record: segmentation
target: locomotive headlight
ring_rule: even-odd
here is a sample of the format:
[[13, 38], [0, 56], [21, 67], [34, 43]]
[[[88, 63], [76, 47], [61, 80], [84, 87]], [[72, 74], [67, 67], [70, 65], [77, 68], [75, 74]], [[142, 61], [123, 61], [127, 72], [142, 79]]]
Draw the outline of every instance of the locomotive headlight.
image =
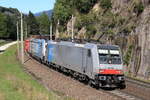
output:
[[118, 69], [117, 73], [121, 73], [120, 69], [119, 71]]
[[124, 80], [124, 76], [121, 76], [117, 78], [120, 80]]
[[99, 76], [99, 80], [106, 80], [106, 76]]
[[105, 71], [103, 70], [99, 70], [100, 73], [103, 73]]
[[123, 71], [121, 70], [117, 70], [117, 73], [122, 74], [123, 74]]

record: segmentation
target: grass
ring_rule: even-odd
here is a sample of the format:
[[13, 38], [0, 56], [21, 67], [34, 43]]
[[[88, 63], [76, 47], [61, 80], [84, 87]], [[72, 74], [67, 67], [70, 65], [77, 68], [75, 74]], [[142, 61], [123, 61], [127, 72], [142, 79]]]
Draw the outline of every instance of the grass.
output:
[[150, 83], [150, 80], [140, 78], [131, 76], [132, 75], [126, 74], [125, 73], [126, 76], [132, 79], [143, 82]]
[[[24, 72], [23, 73], [22, 65], [16, 60], [16, 56], [15, 54], [16, 50], [16, 46], [13, 46], [9, 48], [4, 54], [0, 55], [0, 100], [60, 100], [60, 95], [59, 97], [56, 93], [47, 91], [44, 87], [40, 85], [37, 81], [32, 79], [29, 75]], [[68, 99], [64, 99], [62, 100], [66, 100]]]

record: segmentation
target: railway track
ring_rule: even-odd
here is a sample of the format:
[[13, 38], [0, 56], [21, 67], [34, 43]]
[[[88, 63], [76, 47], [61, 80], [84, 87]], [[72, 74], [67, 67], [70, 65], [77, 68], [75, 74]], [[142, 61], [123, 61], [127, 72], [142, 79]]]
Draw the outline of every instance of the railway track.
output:
[[[127, 86], [127, 88], [123, 90], [116, 89], [114, 90], [107, 90], [101, 89], [97, 90], [97, 92], [102, 91], [105, 93], [115, 96], [120, 97], [118, 98], [123, 98], [120, 100], [149, 100], [149, 92], [150, 94], [149, 90], [150, 92], [149, 84], [148, 84], [144, 82], [137, 81], [129, 78], [126, 78]], [[36, 63], [40, 63], [36, 61], [34, 59], [30, 57], [30, 59], [34, 60], [35, 64]], [[145, 90], [146, 89], [145, 93], [146, 91], [147, 93], [142, 94], [141, 92], [143, 92], [142, 90]], [[32, 76], [35, 77], [35, 74]], [[47, 70], [51, 70], [50, 68]], [[141, 91], [140, 93], [139, 90]]]
[[112, 90], [114, 91], [109, 91], [109, 93], [116, 95], [126, 100], [144, 100], [139, 97], [126, 93], [119, 90]]
[[149, 100], [150, 98], [150, 94], [149, 96], [150, 92], [150, 85], [149, 83], [137, 80], [134, 79], [129, 77], [126, 77], [126, 80], [127, 88], [123, 90], [118, 90], [108, 91], [113, 94], [121, 97], [126, 99], [127, 100]]
[[145, 81], [136, 80], [132, 78], [126, 76], [126, 81], [129, 82], [133, 83], [134, 84], [138, 84], [138, 85], [146, 88], [150, 88], [150, 83], [144, 82]]
[[[133, 78], [127, 77], [126, 76], [127, 89], [121, 90], [116, 90], [118, 89], [110, 91], [107, 92], [118, 96], [123, 98], [127, 100], [149, 100], [150, 98], [150, 94], [149, 96], [150, 90], [150, 84], [142, 81], [131, 79]], [[131, 83], [133, 85], [134, 84], [136, 88], [137, 89], [133, 88], [131, 92], [128, 88], [132, 89], [130, 88], [132, 88]]]

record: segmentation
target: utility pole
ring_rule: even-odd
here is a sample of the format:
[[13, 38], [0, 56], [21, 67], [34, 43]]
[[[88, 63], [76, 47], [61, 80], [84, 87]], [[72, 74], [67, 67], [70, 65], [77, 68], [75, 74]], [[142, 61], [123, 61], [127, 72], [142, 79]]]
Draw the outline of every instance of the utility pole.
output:
[[24, 64], [24, 46], [23, 33], [23, 14], [21, 12], [21, 56], [22, 64]]
[[52, 24], [51, 22], [50, 29], [50, 39], [52, 42]]
[[28, 36], [28, 25], [26, 25], [26, 34], [25, 38], [29, 37]]
[[74, 16], [72, 14], [72, 42], [74, 42]]
[[19, 55], [19, 24], [17, 20], [17, 47], [18, 57]]
[[56, 32], [55, 39], [56, 41], [59, 37], [59, 29], [58, 31], [59, 25], [59, 19], [56, 27]]

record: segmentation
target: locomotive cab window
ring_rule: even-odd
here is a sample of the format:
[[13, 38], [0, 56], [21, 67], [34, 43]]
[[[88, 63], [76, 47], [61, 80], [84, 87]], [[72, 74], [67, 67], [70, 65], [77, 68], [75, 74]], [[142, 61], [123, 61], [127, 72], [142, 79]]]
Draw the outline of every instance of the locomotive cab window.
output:
[[88, 57], [91, 57], [91, 51], [92, 50], [88, 49]]
[[120, 50], [113, 50], [103, 49], [99, 49], [99, 58], [100, 64], [121, 64], [122, 63], [121, 58], [119, 51]]

